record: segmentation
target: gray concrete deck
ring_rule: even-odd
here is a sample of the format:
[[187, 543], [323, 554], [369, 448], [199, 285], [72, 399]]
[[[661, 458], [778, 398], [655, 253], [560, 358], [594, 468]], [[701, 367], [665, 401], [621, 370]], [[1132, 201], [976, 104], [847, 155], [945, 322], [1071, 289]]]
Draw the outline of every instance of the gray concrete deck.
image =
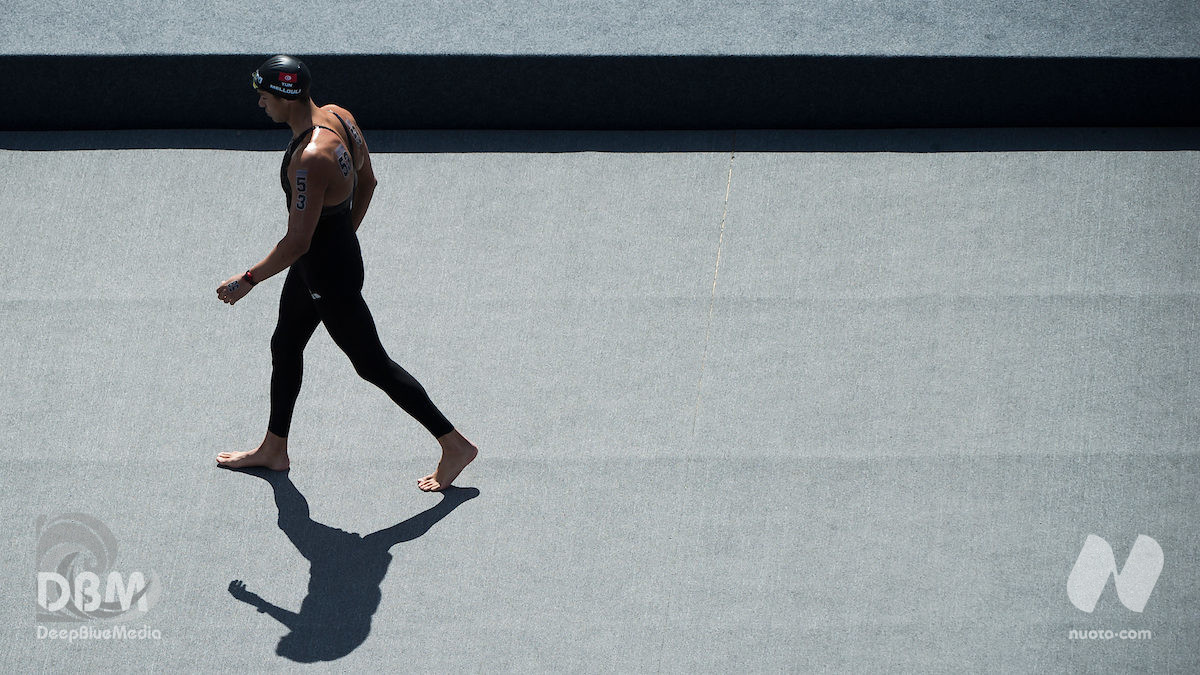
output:
[[305, 0], [282, 6], [260, 2], [205, 2], [181, 4], [149, 0], [101, 4], [72, 0], [48, 4], [11, 0], [3, 4], [6, 21], [0, 25], [0, 54], [258, 54], [279, 52], [334, 53], [569, 55], [883, 55], [1175, 57], [1200, 55], [1200, 5], [1189, 0], [1100, 1], [1087, 3], [1070, 0], [999, 2], [992, 0], [895, 0], [885, 3], [845, 0], [800, 3], [781, 0], [718, 3], [677, 0], [653, 2], [571, 2], [453, 0], [431, 4], [412, 0], [327, 3]]
[[[215, 300], [216, 284], [264, 256], [285, 226], [277, 176], [282, 133], [159, 132], [142, 148], [133, 134], [0, 134], [0, 201], [4, 299], [0, 303], [0, 432], [8, 545], [0, 555], [0, 661], [8, 671], [284, 670], [314, 658], [331, 670], [599, 672], [1196, 671], [1200, 575], [1200, 380], [1197, 376], [1199, 157], [1190, 131], [1085, 133], [1066, 130], [1011, 136], [994, 132], [507, 134], [368, 132], [381, 184], [361, 235], [367, 268], [366, 295], [391, 355], [414, 373], [483, 454], [456, 482], [480, 492], [434, 523], [407, 521], [442, 500], [413, 486], [434, 464], [436, 446], [419, 426], [361, 380], [321, 330], [308, 348], [289, 480], [215, 469], [214, 454], [248, 447], [262, 437], [278, 279], [269, 280], [233, 309]], [[163, 595], [142, 619], [161, 640], [61, 642], [35, 635], [36, 517], [79, 511], [101, 519], [121, 545], [114, 569], [156, 571]], [[1070, 604], [1066, 581], [1088, 533], [1106, 538], [1122, 566], [1138, 533], [1155, 538], [1164, 552], [1164, 569], [1143, 613], [1122, 607], [1111, 579], [1093, 614]], [[290, 629], [229, 593], [235, 579], [276, 607], [345, 625], [369, 618], [366, 636], [316, 631], [282, 642]], [[390, 560], [356, 554], [357, 536], [390, 528]], [[1069, 640], [1069, 630], [1152, 630], [1151, 640]]]

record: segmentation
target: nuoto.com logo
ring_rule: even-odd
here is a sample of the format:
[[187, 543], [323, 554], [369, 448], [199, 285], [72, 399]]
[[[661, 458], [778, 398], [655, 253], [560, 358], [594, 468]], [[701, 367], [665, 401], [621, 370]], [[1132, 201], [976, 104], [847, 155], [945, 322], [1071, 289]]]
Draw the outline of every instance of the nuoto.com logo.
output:
[[[130, 570], [123, 571], [116, 568], [118, 549], [116, 539], [106, 525], [94, 517], [80, 513], [68, 513], [51, 518], [42, 516], [37, 519], [36, 582], [36, 616], [38, 624], [100, 622], [112, 624], [142, 619], [161, 596], [161, 582], [154, 571]], [[127, 630], [124, 626], [102, 630], [86, 629], [54, 630], [38, 625], [38, 638], [64, 639], [161, 637], [161, 632], [145, 626], [138, 630]]]
[[1164, 554], [1158, 542], [1149, 536], [1139, 534], [1135, 540], [1122, 568], [1118, 571], [1113, 549], [1106, 540], [1094, 534], [1089, 534], [1068, 577], [1067, 590], [1070, 601], [1080, 611], [1092, 613], [1112, 577], [1118, 599], [1127, 609], [1139, 613], [1143, 611], [1153, 591], [1164, 565]]

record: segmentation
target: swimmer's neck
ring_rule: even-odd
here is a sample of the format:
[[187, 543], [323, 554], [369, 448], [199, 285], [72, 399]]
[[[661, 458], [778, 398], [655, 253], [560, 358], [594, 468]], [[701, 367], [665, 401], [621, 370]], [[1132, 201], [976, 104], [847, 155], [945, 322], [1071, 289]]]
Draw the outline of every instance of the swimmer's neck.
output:
[[307, 105], [299, 104], [292, 106], [287, 122], [292, 132], [293, 139], [294, 139], [315, 125], [313, 121], [319, 112], [319, 107], [309, 98]]

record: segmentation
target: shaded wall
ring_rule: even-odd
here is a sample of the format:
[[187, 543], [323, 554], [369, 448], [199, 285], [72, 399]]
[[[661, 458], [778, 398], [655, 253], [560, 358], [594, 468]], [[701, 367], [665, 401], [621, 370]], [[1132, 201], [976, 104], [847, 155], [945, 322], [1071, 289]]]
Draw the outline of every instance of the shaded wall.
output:
[[[1200, 105], [1200, 58], [946, 57], [878, 56], [588, 56], [388, 55], [300, 55], [314, 72], [314, 98], [319, 102], [335, 101], [349, 107], [370, 128], [449, 129], [619, 129], [1001, 127], [1020, 126], [1195, 126]], [[0, 56], [9, 94], [23, 104], [10, 109], [0, 125], [7, 130], [161, 128], [269, 128], [273, 126], [257, 107], [248, 76], [263, 57], [240, 55]]]

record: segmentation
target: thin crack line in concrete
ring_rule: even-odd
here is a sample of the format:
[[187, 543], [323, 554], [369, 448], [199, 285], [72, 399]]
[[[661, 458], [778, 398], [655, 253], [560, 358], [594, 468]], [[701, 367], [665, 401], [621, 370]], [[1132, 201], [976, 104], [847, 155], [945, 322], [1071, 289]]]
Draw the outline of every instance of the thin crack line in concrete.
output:
[[716, 261], [714, 271], [706, 329], [705, 342], [697, 388], [696, 402], [693, 413], [692, 438], [695, 440], [698, 417], [702, 394], [702, 387], [708, 359], [715, 308], [716, 291], [723, 248], [723, 244], [731, 189], [732, 175], [736, 153], [736, 129], [733, 134], [727, 180], [726, 191], [720, 225], [720, 231]]
[[[720, 225], [720, 232], [710, 300], [705, 342], [697, 388], [696, 404], [693, 412], [692, 437], [694, 442], [702, 391], [703, 380], [707, 362], [714, 312], [716, 289], [723, 246], [724, 235], [731, 187], [733, 166], [736, 150], [736, 129], [733, 134], [725, 197]], [[661, 628], [663, 632], [658, 649], [658, 661], [655, 671], [661, 672], [663, 668], [663, 659], [667, 637], [665, 628]], [[689, 486], [692, 463], [685, 459], [682, 476], [683, 486]], [[672, 596], [668, 595], [663, 615], [665, 624], [671, 620]], [[673, 559], [678, 559], [681, 544], [677, 537], [673, 537]]]

